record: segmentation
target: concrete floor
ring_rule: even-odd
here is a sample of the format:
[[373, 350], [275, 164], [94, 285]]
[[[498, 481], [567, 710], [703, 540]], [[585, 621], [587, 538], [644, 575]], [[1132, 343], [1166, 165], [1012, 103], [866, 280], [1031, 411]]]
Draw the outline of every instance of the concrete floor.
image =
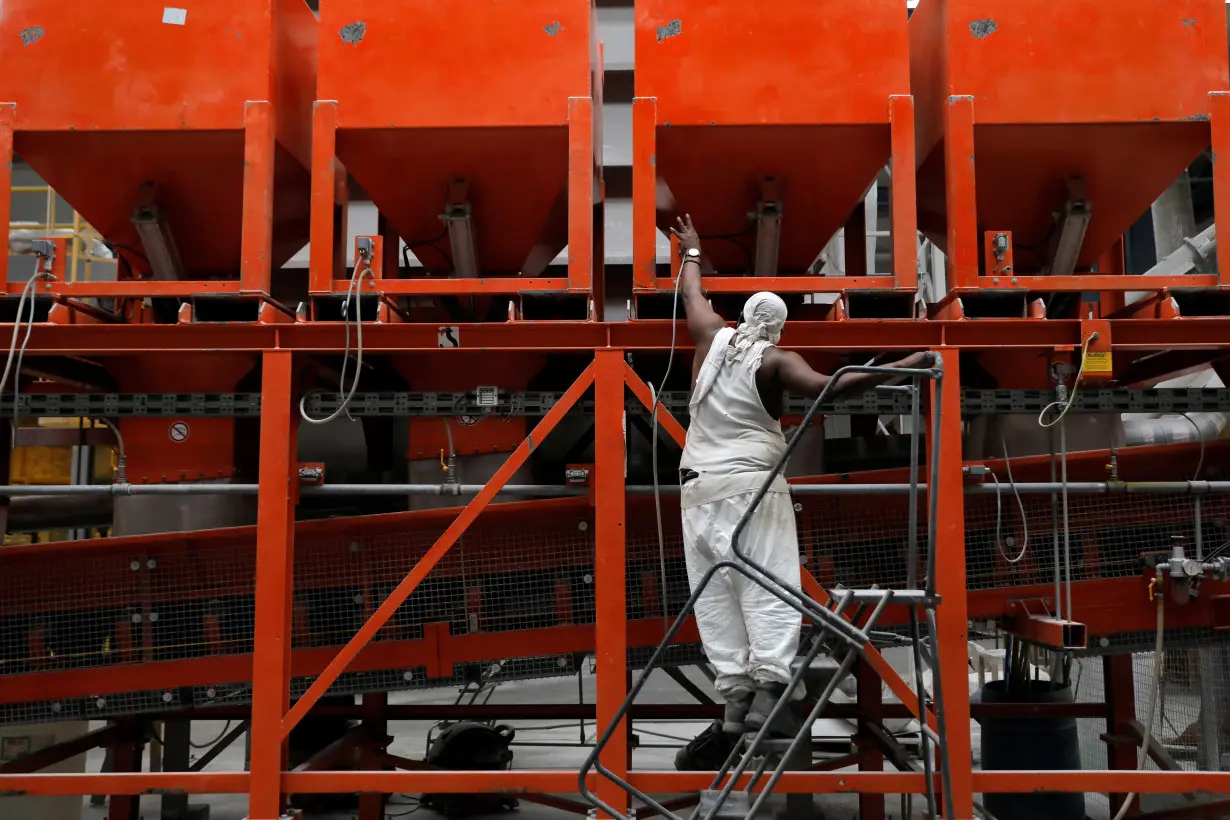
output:
[[[580, 746], [582, 734], [592, 743], [594, 725], [514, 721], [517, 744], [572, 744], [567, 746], [514, 745], [514, 768], [579, 770], [589, 749]], [[642, 745], [634, 753], [634, 765], [647, 769], [673, 769], [674, 752], [703, 729], [704, 723], [660, 723], [645, 721], [634, 726]], [[490, 702], [523, 704], [576, 703], [579, 696], [576, 677], [505, 683], [496, 690]], [[396, 738], [390, 748], [393, 754], [421, 759], [430, 724], [419, 722], [393, 722], [388, 730]], [[243, 820], [247, 815], [247, 795], [196, 796], [194, 802], [209, 803], [211, 820]], [[690, 702], [690, 697], [665, 675], [657, 674], [651, 679], [640, 700], [647, 703]], [[857, 796], [837, 795], [816, 798], [826, 820], [844, 820], [857, 817]], [[391, 702], [426, 704], [452, 703], [457, 695], [453, 688], [393, 694]], [[837, 748], [847, 742], [853, 727], [845, 721], [824, 721], [817, 724], [816, 738], [824, 737]], [[244, 744], [239, 740], [208, 767], [209, 771], [242, 771], [244, 767]], [[515, 817], [521, 820], [551, 820], [576, 816], [538, 805], [523, 803]], [[219, 735], [226, 724], [204, 720], [193, 726], [193, 740], [201, 744]], [[148, 820], [159, 818], [159, 797], [142, 798], [142, 817]], [[594, 703], [594, 677], [586, 674], [582, 679], [584, 702]], [[82, 812], [82, 820], [104, 820], [107, 810], [87, 805]], [[311, 820], [349, 820], [351, 813], [304, 815]], [[102, 753], [90, 754], [87, 763], [89, 771], [98, 771], [102, 764]], [[889, 817], [901, 818], [897, 799], [889, 798]], [[389, 806], [388, 817], [407, 811], [411, 806]], [[709, 684], [693, 669], [689, 676], [705, 689]], [[421, 813], [424, 820], [439, 816], [424, 808]], [[919, 816], [917, 799], [913, 816]]]

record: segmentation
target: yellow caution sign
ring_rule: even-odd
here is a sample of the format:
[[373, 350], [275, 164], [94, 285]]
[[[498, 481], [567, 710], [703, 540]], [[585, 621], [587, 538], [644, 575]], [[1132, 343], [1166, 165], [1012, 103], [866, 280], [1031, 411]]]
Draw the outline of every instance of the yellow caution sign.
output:
[[1088, 374], [1109, 374], [1113, 373], [1112, 354], [1110, 351], [1091, 351], [1086, 354], [1084, 364], [1084, 371]]

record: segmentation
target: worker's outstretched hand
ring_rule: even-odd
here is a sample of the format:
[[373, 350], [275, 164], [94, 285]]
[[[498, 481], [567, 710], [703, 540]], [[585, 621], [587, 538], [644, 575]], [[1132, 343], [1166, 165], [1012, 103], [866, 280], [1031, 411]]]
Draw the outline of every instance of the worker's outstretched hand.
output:
[[685, 254], [691, 249], [695, 249], [700, 252], [700, 239], [689, 215], [686, 215], [676, 220], [676, 226], [671, 228], [671, 232], [679, 238], [681, 253]]
[[932, 367], [935, 363], [936, 359], [934, 353], [930, 351], [920, 351], [909, 356], [896, 363], [895, 367], [923, 369]]

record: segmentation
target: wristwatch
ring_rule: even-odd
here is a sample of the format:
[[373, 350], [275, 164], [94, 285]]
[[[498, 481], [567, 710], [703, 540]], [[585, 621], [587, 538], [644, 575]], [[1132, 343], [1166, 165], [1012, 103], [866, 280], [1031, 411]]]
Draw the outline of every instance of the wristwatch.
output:
[[684, 261], [695, 261], [699, 263], [700, 253], [699, 249], [693, 248], [688, 248], [684, 254]]

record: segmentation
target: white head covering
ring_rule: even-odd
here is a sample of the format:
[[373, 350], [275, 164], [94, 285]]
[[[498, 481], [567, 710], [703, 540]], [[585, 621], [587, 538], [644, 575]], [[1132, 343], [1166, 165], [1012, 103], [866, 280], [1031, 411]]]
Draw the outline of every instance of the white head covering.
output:
[[776, 344], [780, 339], [787, 316], [787, 307], [783, 300], [773, 293], [761, 292], [749, 298], [745, 305], [742, 316], [743, 321], [735, 330], [727, 327], [718, 331], [708, 355], [699, 372], [696, 385], [690, 401], [691, 406], [697, 405], [706, 397], [716, 380], [721, 368], [726, 365], [741, 364], [754, 371], [759, 367], [765, 349]]
[[[747, 365], [753, 369], [758, 365], [765, 345], [757, 345], [757, 341], [775, 345], [780, 339], [788, 313], [786, 304], [779, 296], [770, 292], [759, 292], [748, 298], [742, 313], [743, 322], [736, 328], [734, 344], [728, 347], [726, 353], [727, 361], [732, 363], [746, 360]], [[748, 357], [749, 350], [753, 354]]]

